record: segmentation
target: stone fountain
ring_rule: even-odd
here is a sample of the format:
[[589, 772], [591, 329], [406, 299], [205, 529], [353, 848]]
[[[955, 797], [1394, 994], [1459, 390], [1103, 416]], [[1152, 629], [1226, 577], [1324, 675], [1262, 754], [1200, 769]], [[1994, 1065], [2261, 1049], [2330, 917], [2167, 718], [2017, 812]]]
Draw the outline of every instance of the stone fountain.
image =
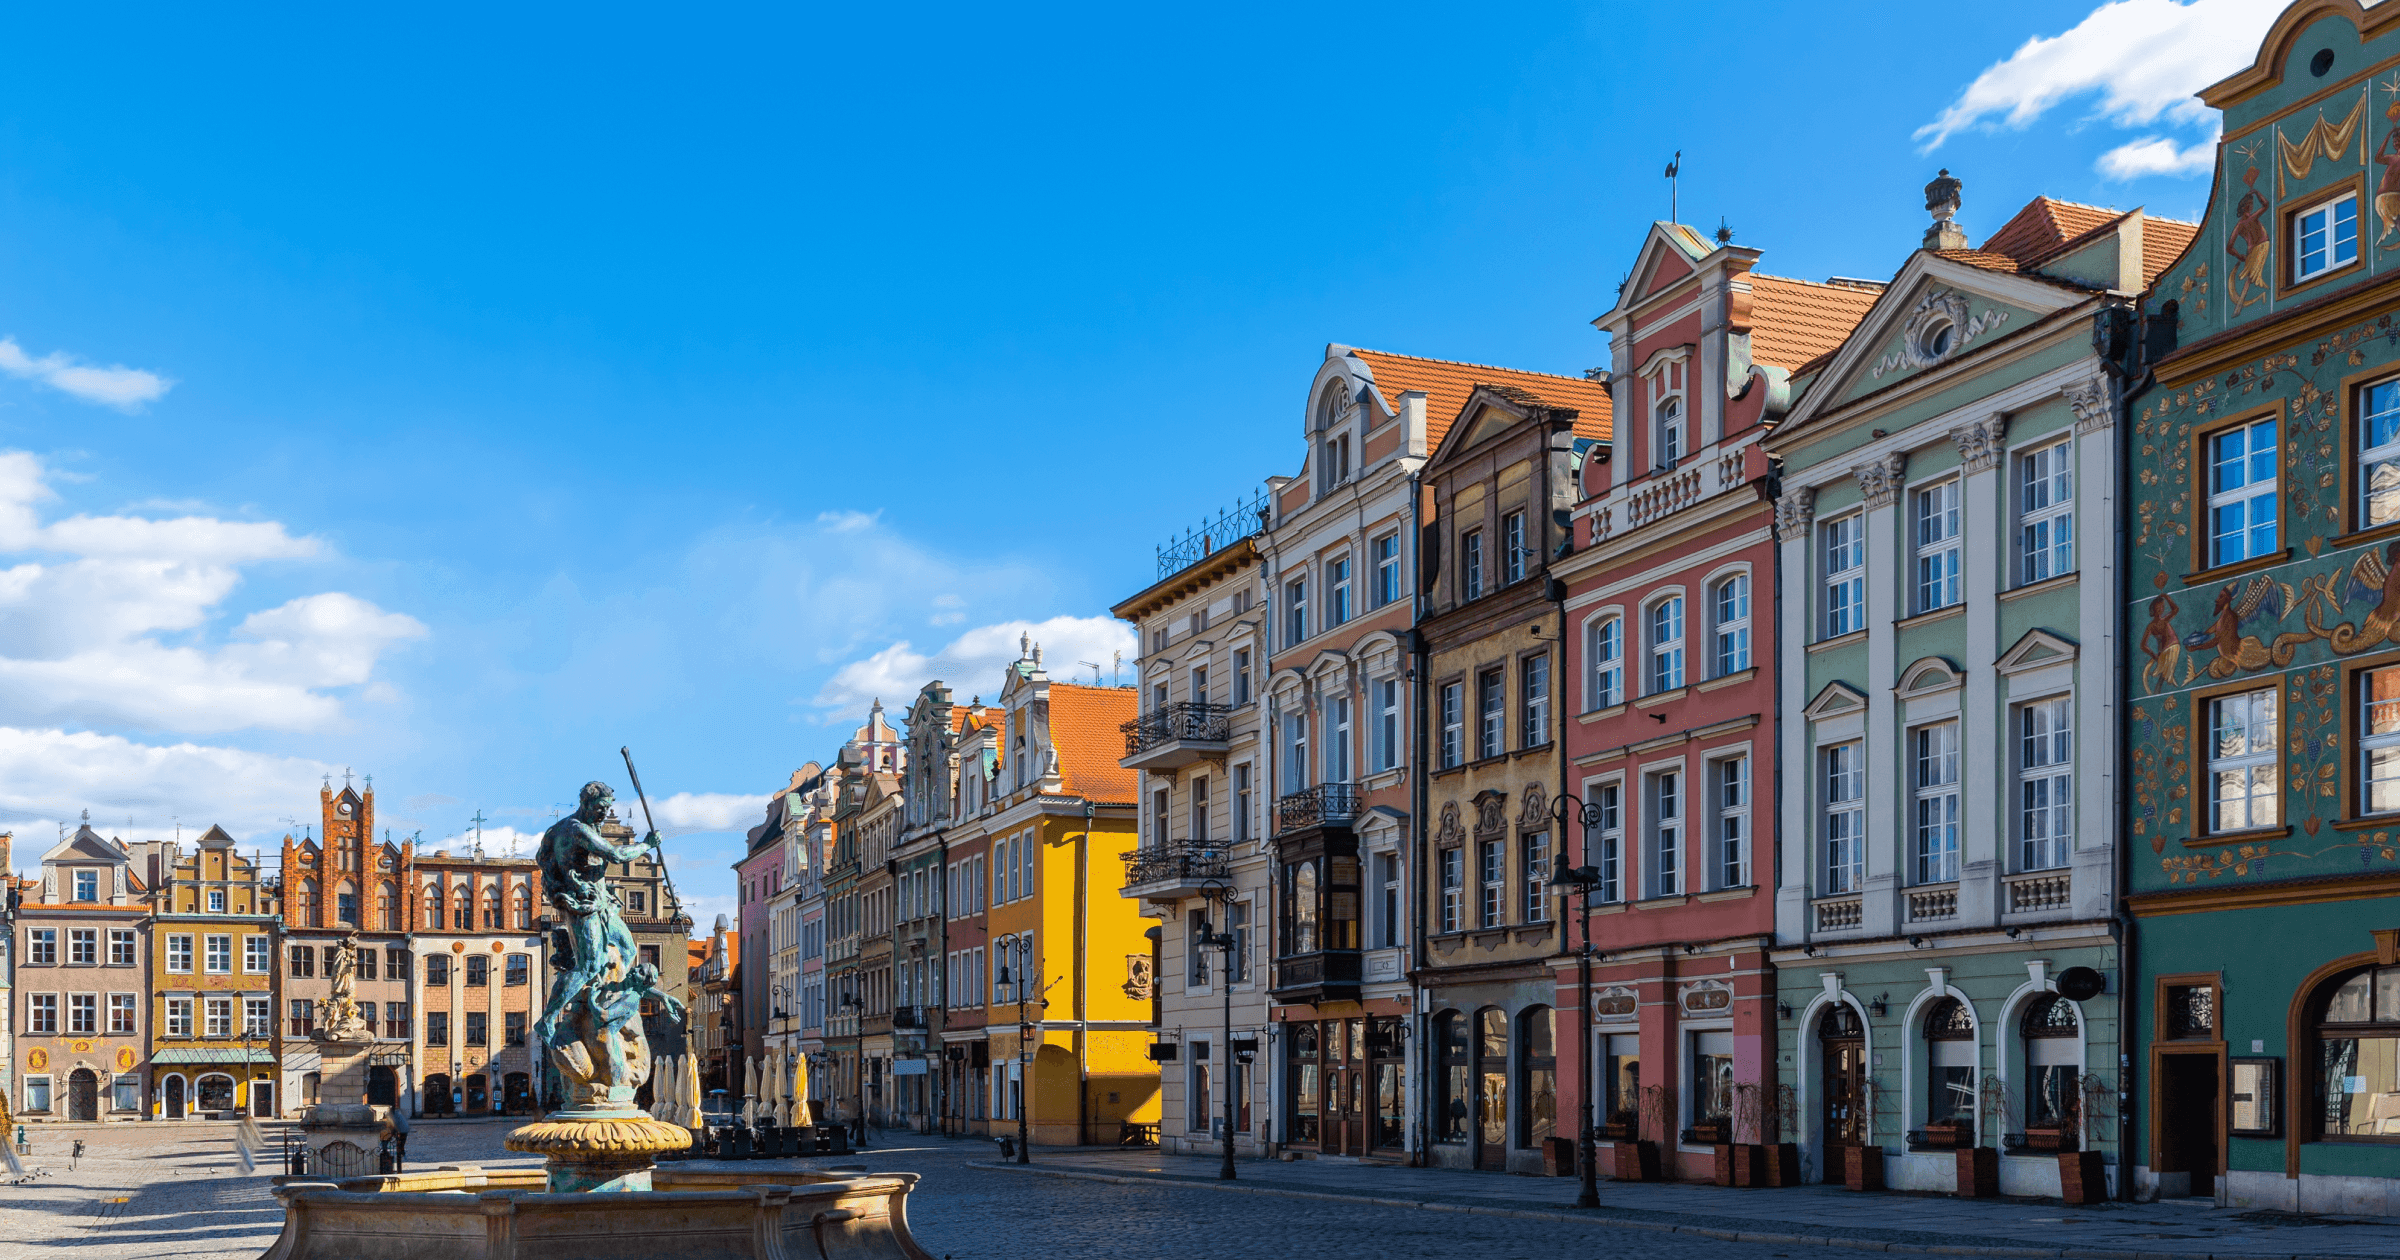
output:
[[566, 1092], [561, 1109], [508, 1135], [507, 1149], [546, 1156], [545, 1168], [488, 1170], [459, 1166], [345, 1179], [277, 1178], [276, 1193], [287, 1209], [283, 1232], [261, 1260], [630, 1260], [667, 1255], [713, 1260], [862, 1257], [933, 1260], [909, 1235], [904, 1201], [916, 1175], [843, 1176], [799, 1170], [760, 1171], [686, 1163], [660, 1170], [657, 1155], [690, 1147], [691, 1131], [651, 1117], [633, 1102], [653, 1066], [638, 1014], [644, 997], [656, 999], [678, 1020], [685, 1014], [640, 956], [603, 876], [606, 863], [632, 861], [660, 841], [654, 828], [637, 844], [616, 845], [597, 830], [614, 803], [610, 788], [596, 781], [583, 787], [578, 810], [546, 831], [538, 853], [546, 900], [565, 925], [553, 932], [554, 980], [535, 1032]]

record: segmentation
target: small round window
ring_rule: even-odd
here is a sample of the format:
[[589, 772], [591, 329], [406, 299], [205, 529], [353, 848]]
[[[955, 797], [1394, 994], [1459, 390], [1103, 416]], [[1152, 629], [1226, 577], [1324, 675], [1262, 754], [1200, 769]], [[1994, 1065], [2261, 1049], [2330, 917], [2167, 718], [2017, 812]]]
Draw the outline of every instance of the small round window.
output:
[[1930, 360], [1937, 360], [1947, 355], [1955, 341], [1955, 327], [1945, 319], [1928, 328], [1920, 337], [1919, 346], [1924, 357]]

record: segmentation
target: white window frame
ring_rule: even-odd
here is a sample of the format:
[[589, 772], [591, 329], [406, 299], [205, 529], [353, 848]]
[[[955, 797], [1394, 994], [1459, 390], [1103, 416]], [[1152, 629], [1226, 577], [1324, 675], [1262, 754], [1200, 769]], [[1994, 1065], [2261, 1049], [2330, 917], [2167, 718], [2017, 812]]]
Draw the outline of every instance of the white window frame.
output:
[[1508, 672], [1505, 666], [1477, 670], [1473, 677], [1476, 687], [1476, 760], [1484, 760], [1506, 753]]
[[1750, 883], [1751, 840], [1754, 799], [1750, 756], [1747, 750], [1714, 758], [1709, 764], [1712, 814], [1711, 879], [1717, 891], [1744, 887]]
[[2073, 443], [2065, 440], [2030, 448], [2017, 456], [2019, 508], [2019, 581], [2028, 585], [2075, 571], [2074, 540]]
[[1584, 636], [1585, 678], [1585, 712], [1591, 712], [1624, 704], [1624, 618], [1621, 612], [1613, 609], [1586, 619]]
[[1304, 576], [1285, 582], [1287, 646], [1303, 642], [1308, 636], [1307, 599], [1307, 578]]
[[1337, 695], [1327, 698], [1327, 735], [1321, 755], [1324, 768], [1323, 781], [1329, 783], [1351, 783], [1356, 778], [1351, 761], [1354, 750], [1352, 720], [1352, 703], [1349, 695]]
[[233, 938], [231, 934], [218, 934], [213, 933], [205, 935], [204, 948], [204, 964], [207, 975], [229, 975], [233, 973]]
[[1623, 782], [1613, 778], [1585, 784], [1585, 799], [1599, 814], [1588, 834], [1588, 851], [1585, 856], [1586, 863], [1597, 868], [1599, 879], [1593, 895], [1602, 902], [1615, 903], [1625, 900], [1624, 887]]
[[[2359, 194], [2353, 188], [2318, 202], [2291, 216], [2292, 281], [2297, 284], [2355, 264], [2361, 255]], [[2322, 238], [2313, 263], [2310, 241], [2312, 234]], [[2311, 220], [2320, 221], [2312, 233]]]
[[1375, 699], [1373, 770], [1379, 773], [1397, 768], [1400, 757], [1401, 730], [1400, 721], [1401, 697], [1400, 680], [1395, 676], [1375, 679], [1370, 685]]
[[227, 895], [224, 889], [208, 889], [206, 899], [207, 911], [213, 913], [224, 913], [227, 908]]
[[1551, 742], [1550, 715], [1551, 675], [1549, 652], [1542, 651], [1519, 658], [1520, 728], [1520, 746], [1527, 749], [1541, 747]]
[[[2358, 812], [2361, 817], [2400, 813], [2400, 664], [2357, 672], [2359, 784]], [[2390, 698], [2376, 699], [2376, 682], [2380, 677], [2391, 680]]]
[[[2400, 377], [2368, 384], [2357, 391], [2358, 491], [2353, 529], [2363, 530], [2400, 520]], [[2379, 423], [2388, 429], [2384, 442], [2374, 441]]]
[[1956, 882], [1960, 875], [1961, 785], [1961, 722], [1955, 718], [1909, 728], [1907, 752], [1912, 789], [1911, 835], [1912, 883], [1922, 885]]
[[1836, 895], [1860, 892], [1864, 877], [1864, 834], [1866, 778], [1863, 741], [1854, 739], [1819, 747], [1820, 778], [1824, 799], [1824, 895]]
[[1655, 471], [1672, 469], [1692, 453], [1691, 435], [1687, 429], [1690, 419], [1687, 399], [1688, 359], [1681, 350], [1663, 353], [1643, 376], [1649, 397], [1644, 413], [1649, 419], [1649, 463]]
[[110, 992], [108, 996], [109, 1026], [108, 1031], [110, 1035], [132, 1035], [138, 1031], [138, 1006], [136, 994], [127, 992]]
[[1676, 592], [1656, 599], [1645, 606], [1643, 620], [1645, 647], [1646, 683], [1645, 694], [1653, 695], [1676, 690], [1684, 686], [1687, 680], [1684, 636], [1687, 618], [1684, 596]]
[[99, 993], [82, 992], [68, 994], [66, 1035], [75, 1036], [99, 1036], [100, 1022], [100, 1012]]
[[[2272, 686], [2212, 697], [2208, 699], [2207, 782], [2208, 834], [2226, 834], [2277, 826], [2280, 820], [2279, 777], [2279, 686]], [[2227, 736], [2238, 728], [2242, 734], [2242, 752], [2220, 753], [2227, 745]], [[2244, 789], [2238, 796], [2228, 791], [2238, 783]], [[2238, 800], [2238, 812], [2226, 808]]]
[[1504, 837], [1476, 840], [1478, 859], [1478, 928], [1487, 929], [1503, 926], [1506, 922], [1507, 896], [1508, 845]]
[[1528, 543], [1527, 512], [1521, 508], [1504, 514], [1502, 520], [1503, 573], [1504, 585], [1511, 585], [1523, 579], [1529, 571], [1531, 549]]
[[1462, 532], [1460, 539], [1461, 567], [1461, 601], [1470, 601], [1480, 598], [1484, 592], [1482, 530], [1478, 528]]
[[1519, 860], [1521, 871], [1521, 920], [1528, 925], [1549, 922], [1549, 878], [1557, 857], [1550, 832], [1545, 829], [1523, 832], [1518, 837]]
[[1833, 638], [1865, 629], [1865, 512], [1852, 512], [1821, 523], [1818, 532], [1819, 561], [1823, 567], [1823, 638]]
[[2063, 695], [2034, 699], [2017, 706], [2015, 727], [2018, 740], [2018, 869], [2025, 871], [2061, 869], [2068, 866], [2073, 848], [2074, 786], [2073, 743], [2074, 739], [2073, 696]]
[[1464, 751], [1463, 706], [1464, 680], [1454, 680], [1440, 684], [1438, 693], [1440, 731], [1439, 754], [1440, 768], [1450, 768], [1462, 764]]
[[1455, 845], [1440, 850], [1441, 930], [1445, 933], [1454, 933], [1463, 930], [1463, 861], [1465, 849], [1463, 845]]
[[168, 997], [165, 1004], [166, 1014], [164, 1036], [188, 1038], [193, 1035], [193, 999], [189, 997]]
[[231, 1037], [234, 1025], [234, 1005], [231, 996], [210, 996], [204, 999], [204, 1034], [209, 1037]]
[[[98, 870], [77, 869], [72, 872], [73, 901], [78, 903], [97, 902], [100, 896], [100, 879]], [[89, 892], [85, 889], [88, 880]]]
[[1716, 579], [1710, 584], [1709, 601], [1712, 624], [1712, 677], [1725, 677], [1751, 668], [1751, 592], [1749, 571], [1743, 569]]
[[1912, 600], [1914, 613], [1927, 613], [1956, 605], [1962, 601], [1961, 573], [1963, 554], [1962, 482], [1954, 476], [1916, 488], [1910, 494], [1910, 525], [1913, 560]]
[[1644, 772], [1644, 804], [1648, 822], [1648, 884], [1651, 897], [1681, 896], [1685, 888], [1683, 846], [1689, 812], [1683, 766], [1677, 763]]
[[[2280, 541], [2279, 500], [2281, 453], [2276, 443], [2281, 431], [2277, 416], [2269, 415], [2248, 422], [2211, 431], [2204, 438], [2207, 499], [2202, 525], [2208, 567], [2220, 567], [2272, 554]], [[2219, 456], [2219, 443], [2236, 434], [2243, 436], [2243, 453], [2237, 462], [2245, 481], [2230, 488], [2219, 490], [2219, 470], [2228, 464]], [[2236, 535], [2219, 533], [2218, 515], [2227, 508], [2238, 509], [2242, 523]], [[2253, 477], [2254, 466], [2262, 454], [2272, 462], [2272, 473], [2262, 478]], [[2241, 554], [2228, 556], [2221, 545], [2229, 537], [2241, 538]], [[2262, 525], [2268, 536], [2263, 545], [2253, 546]], [[2261, 499], [2265, 500], [2264, 523], [2257, 519]]]
[[1286, 794], [1306, 790], [1310, 785], [1311, 768], [1309, 757], [1309, 715], [1304, 711], [1295, 711], [1285, 714], [1285, 728]]
[[1400, 545], [1398, 531], [1374, 537], [1370, 542], [1370, 553], [1375, 565], [1375, 574], [1372, 606], [1377, 609], [1398, 602], [1403, 592], [1400, 569]]
[[137, 961], [136, 933], [130, 929], [109, 929], [109, 965], [135, 965]]
[[194, 968], [194, 938], [192, 934], [171, 934], [167, 935], [166, 971], [177, 974], [191, 974]]
[[1346, 553], [1331, 558], [1327, 562], [1329, 600], [1327, 630], [1346, 624], [1353, 617], [1352, 592], [1352, 558]]

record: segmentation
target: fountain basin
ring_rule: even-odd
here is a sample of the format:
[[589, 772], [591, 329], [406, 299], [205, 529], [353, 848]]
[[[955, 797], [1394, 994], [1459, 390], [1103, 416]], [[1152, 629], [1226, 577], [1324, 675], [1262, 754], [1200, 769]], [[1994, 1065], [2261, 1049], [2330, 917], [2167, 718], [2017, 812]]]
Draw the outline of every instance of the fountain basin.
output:
[[804, 1171], [657, 1168], [650, 1192], [549, 1193], [545, 1170], [443, 1167], [431, 1171], [359, 1177], [337, 1182], [306, 1178], [276, 1178], [274, 1192], [286, 1209], [285, 1228], [261, 1260], [652, 1260], [663, 1255], [692, 1260], [934, 1260], [909, 1235], [905, 1200], [917, 1174], [843, 1175]]

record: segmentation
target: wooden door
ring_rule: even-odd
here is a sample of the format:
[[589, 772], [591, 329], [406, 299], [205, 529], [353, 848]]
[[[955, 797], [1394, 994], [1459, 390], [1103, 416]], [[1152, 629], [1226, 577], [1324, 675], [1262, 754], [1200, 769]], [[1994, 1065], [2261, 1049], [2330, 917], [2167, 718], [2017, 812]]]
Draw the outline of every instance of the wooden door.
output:
[[165, 1118], [170, 1119], [183, 1119], [186, 1113], [185, 1084], [183, 1077], [179, 1076], [168, 1076], [165, 1082], [164, 1093]]
[[90, 1069], [77, 1069], [68, 1076], [68, 1116], [71, 1121], [96, 1122], [98, 1118], [98, 1083], [96, 1075]]
[[1820, 1042], [1823, 1064], [1821, 1090], [1823, 1111], [1824, 1175], [1827, 1182], [1841, 1182], [1844, 1177], [1845, 1148], [1865, 1142], [1868, 1130], [1864, 1102], [1866, 1074], [1864, 1039], [1830, 1038]]

